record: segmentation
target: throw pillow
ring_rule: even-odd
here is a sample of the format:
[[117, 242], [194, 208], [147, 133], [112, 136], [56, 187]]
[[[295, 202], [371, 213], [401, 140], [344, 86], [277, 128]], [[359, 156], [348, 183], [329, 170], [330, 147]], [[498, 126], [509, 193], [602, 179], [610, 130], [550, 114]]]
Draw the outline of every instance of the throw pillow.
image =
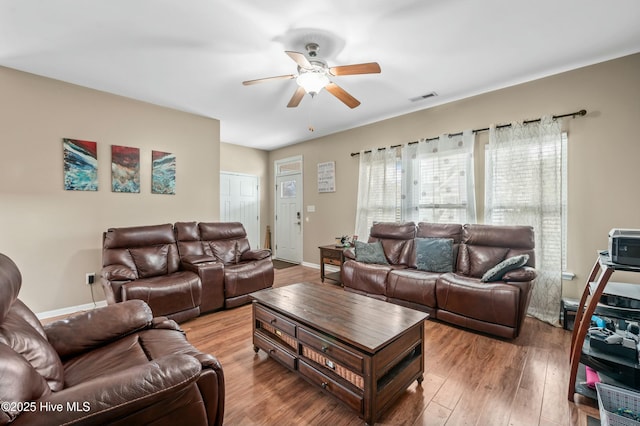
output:
[[387, 265], [388, 263], [381, 242], [377, 241], [372, 243], [367, 243], [356, 241], [355, 244], [355, 249], [356, 261], [366, 263], [383, 264]]
[[431, 272], [453, 272], [453, 239], [447, 238], [416, 238], [415, 241], [416, 246], [415, 250], [416, 256], [416, 269]]
[[523, 266], [527, 263], [529, 259], [529, 255], [525, 254], [509, 257], [490, 269], [482, 276], [481, 281], [484, 282], [498, 281], [503, 277], [506, 272], [517, 269]]

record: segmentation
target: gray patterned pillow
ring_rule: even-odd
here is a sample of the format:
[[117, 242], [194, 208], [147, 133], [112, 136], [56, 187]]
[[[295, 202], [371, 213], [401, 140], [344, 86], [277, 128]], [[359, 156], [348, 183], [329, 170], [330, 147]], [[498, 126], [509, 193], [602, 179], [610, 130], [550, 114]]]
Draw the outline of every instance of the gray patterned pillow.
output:
[[387, 265], [388, 263], [381, 242], [377, 241], [372, 243], [366, 243], [356, 240], [355, 245], [355, 250], [356, 260], [364, 263], [383, 264]]
[[501, 280], [506, 272], [517, 269], [523, 266], [528, 262], [529, 258], [529, 254], [523, 254], [508, 258], [504, 260], [490, 269], [482, 276], [481, 281], [484, 282], [489, 282]]
[[453, 239], [447, 238], [415, 238], [416, 266], [418, 270], [433, 272], [452, 272], [453, 268]]

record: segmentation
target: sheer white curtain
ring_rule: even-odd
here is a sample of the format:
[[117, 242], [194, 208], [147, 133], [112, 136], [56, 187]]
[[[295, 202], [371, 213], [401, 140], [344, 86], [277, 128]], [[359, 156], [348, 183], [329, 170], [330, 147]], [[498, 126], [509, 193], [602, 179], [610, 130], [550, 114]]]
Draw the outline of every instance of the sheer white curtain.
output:
[[491, 126], [486, 158], [485, 223], [509, 225], [531, 225], [535, 233], [537, 279], [534, 285], [528, 314], [555, 325], [558, 323], [561, 288], [563, 241], [563, 199], [562, 195], [563, 179], [563, 141], [560, 123], [548, 117], [544, 117], [540, 121], [526, 124], [514, 123], [509, 127], [498, 128]]
[[356, 234], [360, 240], [367, 241], [370, 229], [374, 221], [383, 222], [393, 222], [401, 219], [400, 209], [401, 201], [401, 173], [400, 152], [399, 148], [389, 148], [385, 149], [360, 152], [359, 175], [356, 221]]
[[403, 196], [403, 220], [417, 222], [423, 221], [437, 223], [476, 223], [474, 177], [474, 133], [469, 129], [461, 134], [453, 135], [444, 134], [435, 139], [424, 140], [405, 146], [402, 151], [404, 175]]

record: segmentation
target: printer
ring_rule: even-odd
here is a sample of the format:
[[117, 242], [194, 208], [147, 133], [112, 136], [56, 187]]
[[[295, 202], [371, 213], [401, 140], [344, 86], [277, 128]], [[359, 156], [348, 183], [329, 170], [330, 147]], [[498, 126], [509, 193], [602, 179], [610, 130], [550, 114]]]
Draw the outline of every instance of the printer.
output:
[[612, 262], [625, 265], [640, 266], [640, 229], [621, 229], [613, 228], [609, 233], [609, 242], [608, 249], [610, 256]]

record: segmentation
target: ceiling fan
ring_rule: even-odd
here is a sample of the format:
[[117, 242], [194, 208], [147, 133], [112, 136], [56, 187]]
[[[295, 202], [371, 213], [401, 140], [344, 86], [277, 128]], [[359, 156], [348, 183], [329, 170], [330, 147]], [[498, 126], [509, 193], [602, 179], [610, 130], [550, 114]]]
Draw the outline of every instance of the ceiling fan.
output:
[[307, 92], [313, 97], [324, 88], [350, 108], [354, 108], [360, 105], [359, 101], [335, 83], [331, 81], [331, 77], [349, 75], [380, 73], [381, 69], [378, 63], [374, 62], [333, 67], [329, 67], [325, 61], [317, 58], [319, 45], [315, 43], [309, 43], [305, 46], [310, 60], [302, 53], [291, 51], [284, 51], [298, 66], [298, 74], [283, 75], [252, 80], [244, 81], [242, 85], [250, 85], [269, 81], [289, 79], [296, 79], [298, 86], [287, 106], [289, 108], [298, 106], [304, 96]]

